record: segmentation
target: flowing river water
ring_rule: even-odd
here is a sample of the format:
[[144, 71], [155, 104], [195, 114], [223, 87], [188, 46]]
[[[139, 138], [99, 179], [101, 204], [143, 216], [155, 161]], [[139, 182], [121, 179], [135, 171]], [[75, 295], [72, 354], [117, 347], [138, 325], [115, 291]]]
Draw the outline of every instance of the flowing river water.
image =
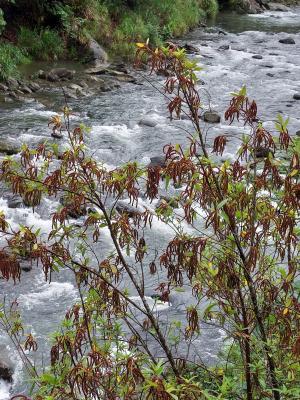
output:
[[[271, 12], [250, 16], [238, 16], [222, 13], [210, 28], [191, 31], [182, 41], [200, 48], [200, 55], [193, 55], [203, 68], [199, 75], [206, 85], [200, 87], [204, 102], [222, 115], [221, 124], [209, 126], [208, 135], [209, 140], [222, 132], [229, 135], [229, 144], [223, 157], [231, 159], [237, 148], [242, 130], [236, 126], [229, 126], [224, 121], [223, 114], [232, 92], [246, 84], [250, 97], [255, 97], [258, 104], [259, 115], [270, 129], [274, 124], [274, 119], [279, 112], [290, 117], [289, 131], [293, 136], [300, 128], [300, 101], [294, 100], [293, 95], [300, 92], [300, 8], [285, 12]], [[149, 163], [150, 157], [162, 155], [162, 147], [169, 142], [187, 145], [185, 130], [192, 128], [187, 120], [170, 122], [163, 97], [150, 84], [134, 85], [129, 83], [114, 91], [97, 96], [70, 101], [76, 118], [92, 128], [88, 140], [88, 145], [96, 158], [113, 167], [131, 160], [136, 160], [143, 164]], [[26, 327], [34, 333], [39, 343], [39, 350], [35, 360], [40, 363], [49, 356], [50, 334], [57, 328], [67, 309], [78, 297], [73, 280], [66, 271], [54, 276], [51, 283], [45, 283], [41, 269], [33, 268], [30, 272], [24, 273], [21, 282], [15, 285], [0, 280], [0, 297], [7, 295], [7, 301], [17, 298]], [[0, 105], [0, 135], [20, 142], [36, 143], [49, 137], [48, 119], [62, 107], [62, 96], [55, 91], [50, 107], [38, 102], [16, 105], [17, 103]], [[9, 208], [6, 200], [0, 197], [0, 208], [14, 227], [19, 223], [33, 225], [47, 235], [51, 227], [49, 216], [58, 206], [58, 202], [45, 200], [34, 213], [27, 207]], [[25, 381], [21, 362], [5, 334], [0, 331], [0, 355], [7, 353], [15, 368], [13, 387], [9, 388], [4, 382], [0, 382], [0, 400], [8, 400], [10, 393], [25, 392], [29, 385]], [[206, 362], [213, 362], [224, 336], [222, 331], [206, 327], [195, 347]], [[163, 307], [158, 311], [166, 317], [184, 318], [186, 305], [190, 299], [190, 293], [180, 292], [172, 296], [170, 307]], [[155, 223], [151, 247], [161, 249], [171, 234], [162, 223]], [[158, 123], [155, 127], [144, 126], [137, 123], [146, 115]], [[108, 237], [104, 237], [98, 251], [105, 251], [111, 247]], [[149, 277], [146, 288], [149, 295], [154, 292], [155, 282]], [[296, 44], [283, 44], [278, 41], [289, 36], [293, 37]], [[162, 82], [155, 78], [155, 85], [159, 87]], [[155, 208], [155, 202], [146, 205]]]

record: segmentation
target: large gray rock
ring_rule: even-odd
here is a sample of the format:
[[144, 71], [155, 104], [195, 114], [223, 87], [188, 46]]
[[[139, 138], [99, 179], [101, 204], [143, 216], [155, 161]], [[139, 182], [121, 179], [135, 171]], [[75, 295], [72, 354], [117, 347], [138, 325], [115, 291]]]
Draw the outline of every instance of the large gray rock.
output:
[[286, 12], [290, 10], [290, 8], [282, 4], [273, 2], [268, 2], [266, 6], [270, 11], [277, 11]]
[[13, 155], [19, 153], [20, 143], [11, 139], [7, 138], [1, 138], [0, 145], [0, 153], [3, 153], [7, 155]]
[[92, 38], [89, 42], [88, 46], [89, 54], [88, 63], [89, 63], [91, 67], [98, 67], [102, 65], [107, 65], [108, 61], [108, 56], [106, 52], [100, 44], [93, 39]]
[[262, 7], [257, 1], [253, 0], [239, 0], [236, 5], [236, 11], [240, 13], [257, 14], [262, 13], [263, 11]]

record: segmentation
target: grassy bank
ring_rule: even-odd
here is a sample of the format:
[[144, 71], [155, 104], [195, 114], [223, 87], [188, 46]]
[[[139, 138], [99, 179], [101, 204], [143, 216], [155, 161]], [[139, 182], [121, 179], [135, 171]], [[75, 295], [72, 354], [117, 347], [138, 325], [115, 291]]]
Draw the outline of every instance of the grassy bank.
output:
[[1, 65], [0, 76], [2, 80], [9, 76], [17, 74], [17, 65], [30, 60], [51, 60], [68, 58], [73, 59], [80, 58], [78, 50], [79, 45], [85, 45], [91, 37], [95, 39], [106, 48], [111, 55], [129, 59], [133, 57], [136, 41], [145, 41], [148, 37], [152, 44], [160, 45], [165, 39], [181, 35], [198, 24], [202, 20], [217, 13], [218, 9], [217, 0], [87, 0], [50, 1], [40, 0], [33, 0], [29, 3], [24, 0], [17, 0], [13, 2], [6, 0], [0, 9], [0, 32], [1, 36], [0, 49], [0, 61]]

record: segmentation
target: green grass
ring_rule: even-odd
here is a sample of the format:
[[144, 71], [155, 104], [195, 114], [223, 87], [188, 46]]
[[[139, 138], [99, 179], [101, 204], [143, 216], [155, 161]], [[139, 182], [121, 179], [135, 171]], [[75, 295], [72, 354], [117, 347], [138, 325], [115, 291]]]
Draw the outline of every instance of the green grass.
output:
[[26, 51], [33, 59], [38, 60], [54, 60], [60, 58], [64, 53], [64, 44], [62, 39], [56, 30], [44, 29], [38, 32], [37, 30], [32, 30], [26, 27], [21, 27], [18, 39], [18, 43], [20, 47]]
[[0, 43], [0, 80], [3, 81], [10, 77], [15, 77], [19, 76], [18, 65], [26, 63], [30, 61], [23, 51], [17, 47], [11, 44], [7, 43]]

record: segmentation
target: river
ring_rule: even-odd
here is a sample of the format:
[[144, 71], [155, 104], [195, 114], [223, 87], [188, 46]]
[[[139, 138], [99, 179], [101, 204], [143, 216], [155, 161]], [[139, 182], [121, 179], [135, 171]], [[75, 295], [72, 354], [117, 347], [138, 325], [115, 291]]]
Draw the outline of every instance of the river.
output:
[[[250, 97], [255, 97], [258, 104], [259, 115], [267, 127], [272, 127], [276, 116], [279, 112], [290, 117], [289, 131], [292, 135], [300, 129], [300, 101], [293, 100], [293, 95], [300, 92], [300, 8], [287, 12], [267, 12], [263, 14], [250, 16], [236, 16], [232, 14], [220, 14], [217, 20], [206, 29], [198, 29], [191, 32], [182, 39], [182, 43], [188, 43], [199, 48], [201, 54], [193, 56], [204, 69], [198, 75], [206, 83], [199, 88], [204, 102], [222, 115], [230, 98], [230, 94], [246, 84]], [[169, 122], [165, 100], [153, 87], [145, 83], [141, 85], [125, 84], [120, 89], [92, 98], [82, 98], [70, 102], [77, 119], [92, 127], [87, 142], [95, 157], [112, 167], [134, 159], [146, 165], [152, 156], [162, 155], [162, 148], [167, 143], [187, 144], [183, 129], [191, 129], [190, 123], [186, 120]], [[24, 274], [21, 282], [15, 285], [0, 280], [0, 293], [10, 299], [17, 298], [27, 329], [34, 333], [39, 343], [39, 351], [35, 357], [37, 362], [47, 358], [50, 344], [49, 335], [59, 324], [67, 308], [77, 297], [74, 283], [66, 270], [54, 277], [51, 285], [45, 282], [42, 272], [37, 267]], [[49, 137], [48, 118], [61, 108], [62, 96], [54, 93], [51, 108], [38, 102], [19, 105], [15, 103], [2, 105], [0, 111], [0, 135], [22, 142], [34, 143]], [[45, 199], [34, 213], [27, 207], [9, 208], [5, 199], [0, 198], [0, 206], [13, 226], [19, 223], [40, 227], [45, 236], [51, 227], [49, 216], [59, 203]], [[0, 332], [0, 352], [4, 346], [15, 366], [14, 382], [11, 388], [0, 381], [0, 400], [7, 400], [10, 393], [24, 392], [28, 389], [21, 363], [17, 361], [17, 354], [4, 334]], [[223, 338], [223, 332], [206, 327], [197, 344], [206, 362], [213, 362]], [[221, 123], [210, 128], [207, 137], [212, 138], [222, 132], [228, 134], [229, 144], [223, 158], [231, 159], [238, 146], [241, 129], [235, 126], [228, 127], [223, 117]], [[178, 293], [172, 296], [172, 307], [162, 307], [159, 313], [181, 319], [190, 293]], [[161, 224], [155, 224], [155, 232], [152, 237], [153, 247], [161, 248], [171, 233]], [[142, 126], [138, 123], [146, 114], [158, 122], [155, 127]], [[292, 36], [296, 43], [292, 45], [279, 43], [279, 39]], [[147, 294], [153, 293], [155, 282], [149, 278], [147, 282]], [[99, 250], [110, 247], [108, 237], [104, 237]], [[155, 78], [155, 84], [159, 87], [162, 82]], [[146, 205], [154, 208], [155, 203]]]

